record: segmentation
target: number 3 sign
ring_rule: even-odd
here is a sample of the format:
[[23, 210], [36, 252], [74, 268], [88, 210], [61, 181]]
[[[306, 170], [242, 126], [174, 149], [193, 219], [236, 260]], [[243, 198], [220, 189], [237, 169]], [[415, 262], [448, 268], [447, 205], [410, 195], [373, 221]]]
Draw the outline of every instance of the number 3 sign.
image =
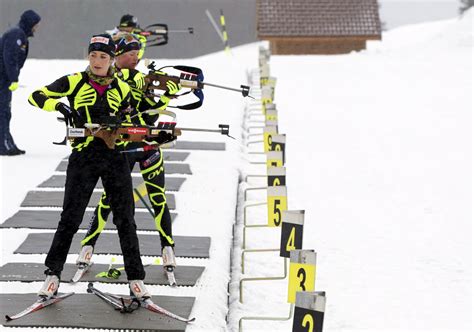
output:
[[288, 296], [288, 303], [295, 303], [296, 291], [313, 291], [315, 286], [316, 266], [316, 253], [312, 250], [292, 250], [290, 253], [290, 268], [289, 273]]

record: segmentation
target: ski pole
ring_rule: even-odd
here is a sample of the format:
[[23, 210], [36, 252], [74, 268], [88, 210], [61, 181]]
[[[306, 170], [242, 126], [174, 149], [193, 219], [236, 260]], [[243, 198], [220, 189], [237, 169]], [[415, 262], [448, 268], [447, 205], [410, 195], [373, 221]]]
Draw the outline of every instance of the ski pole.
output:
[[139, 198], [145, 206], [149, 212], [152, 216], [154, 219], [154, 214], [152, 210], [148, 204], [144, 199], [142, 195], [141, 196], [140, 192], [135, 188], [133, 189], [135, 193]]

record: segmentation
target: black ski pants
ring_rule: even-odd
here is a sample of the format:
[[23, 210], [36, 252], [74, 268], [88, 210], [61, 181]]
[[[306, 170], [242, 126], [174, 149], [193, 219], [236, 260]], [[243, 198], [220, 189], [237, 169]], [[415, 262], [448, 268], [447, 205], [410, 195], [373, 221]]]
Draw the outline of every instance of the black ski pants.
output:
[[82, 221], [83, 216], [98, 179], [101, 178], [104, 187], [108, 194], [113, 215], [113, 221], [117, 228], [121, 248], [128, 280], [144, 280], [145, 274], [140, 255], [139, 245], [133, 213], [134, 207], [132, 192], [132, 184], [129, 167], [125, 157], [116, 150], [109, 149], [101, 139], [96, 139], [81, 151], [73, 151], [69, 158], [69, 162], [67, 170], [63, 208], [58, 226], [45, 263], [48, 269], [47, 274], [55, 274], [60, 275], [67, 257], [73, 237]]
[[[165, 191], [165, 172], [163, 158], [161, 150], [149, 150], [151, 151], [126, 153], [131, 172], [138, 161], [150, 202], [154, 211], [154, 218], [156, 229], [158, 230], [161, 242], [161, 247], [168, 246], [174, 247], [174, 241], [172, 235], [172, 228], [171, 217], [166, 200]], [[81, 244], [95, 246], [100, 234], [104, 228], [111, 210], [110, 205], [110, 198], [107, 191], [104, 191], [100, 201], [94, 212], [86, 234]], [[126, 145], [123, 149], [134, 149], [143, 147], [145, 144], [141, 142], [133, 142]]]

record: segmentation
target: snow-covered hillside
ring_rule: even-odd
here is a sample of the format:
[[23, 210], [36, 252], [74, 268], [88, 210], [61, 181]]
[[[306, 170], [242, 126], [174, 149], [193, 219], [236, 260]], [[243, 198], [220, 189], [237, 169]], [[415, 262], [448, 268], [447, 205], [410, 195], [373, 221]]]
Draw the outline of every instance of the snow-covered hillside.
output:
[[[462, 18], [404, 27], [385, 33], [382, 42], [372, 42], [367, 51], [337, 56], [271, 56], [271, 74], [278, 78], [275, 101], [279, 112], [279, 131], [287, 135], [287, 180], [289, 209], [306, 209], [304, 247], [318, 252], [316, 289], [328, 292], [324, 331], [472, 331], [472, 325], [472, 159], [472, 10]], [[247, 284], [244, 289], [245, 303], [239, 305], [240, 254], [241, 233], [238, 226], [233, 242], [231, 230], [235, 217], [235, 205], [242, 207], [242, 195], [236, 196], [238, 175], [263, 171], [248, 164], [240, 133], [244, 106], [255, 103], [228, 92], [206, 87], [206, 102], [202, 110], [181, 112], [178, 119], [183, 127], [212, 127], [219, 123], [229, 123], [238, 141], [226, 140], [228, 149], [224, 154], [215, 152], [193, 153], [189, 161], [194, 173], [176, 195], [180, 215], [174, 227], [175, 234], [211, 236], [213, 245], [205, 273], [196, 287], [175, 290], [160, 286], [150, 287], [154, 294], [197, 296], [192, 315], [198, 319], [189, 331], [237, 330], [240, 316], [286, 316], [290, 307], [286, 302], [287, 280]], [[46, 61], [28, 60], [20, 76], [21, 88], [14, 94], [12, 132], [19, 147], [28, 151], [24, 157], [0, 157], [1, 187], [1, 222], [15, 213], [27, 192], [49, 177], [68, 150], [50, 144], [64, 135], [64, 128], [55, 122], [55, 116], [32, 108], [25, 99], [32, 90], [64, 74], [84, 69], [85, 61]], [[244, 83], [247, 71], [257, 68], [259, 43], [234, 49], [232, 58], [220, 53], [185, 61], [159, 60], [160, 64], [182, 63], [202, 67], [207, 81], [234, 86]], [[273, 253], [247, 257], [245, 276], [282, 275], [282, 260]], [[44, 260], [44, 256], [20, 256], [11, 254], [26, 237], [26, 230], [0, 230], [2, 248], [0, 262]], [[248, 232], [248, 248], [278, 248], [280, 231], [256, 229]], [[291, 331], [291, 322], [244, 322], [244, 331]], [[39, 283], [26, 284], [2, 282], [0, 292], [34, 292], [40, 287]], [[249, 214], [251, 222], [260, 223], [266, 219], [266, 210], [257, 208]], [[186, 139], [223, 141], [219, 136], [190, 134]], [[227, 282], [231, 282], [229, 313], [227, 306]], [[249, 199], [259, 201], [265, 196], [255, 192]], [[230, 253], [233, 243], [232, 272], [229, 276]], [[77, 285], [74, 291], [85, 292], [85, 285]], [[98, 262], [108, 262], [110, 257], [97, 257]], [[188, 259], [177, 264], [193, 264]], [[62, 285], [66, 291], [73, 286]]]
[[[306, 209], [303, 248], [316, 250], [318, 255], [316, 289], [327, 291], [325, 331], [472, 331], [472, 210], [472, 58], [473, 44], [472, 11], [460, 19], [404, 27], [385, 33], [382, 42], [372, 43], [367, 51], [339, 56], [272, 56], [270, 63], [271, 75], [277, 77], [275, 102], [279, 111], [279, 133], [287, 133], [287, 180], [289, 209]], [[255, 282], [245, 286], [245, 306], [237, 304], [238, 275], [234, 275], [234, 304], [231, 308], [234, 327], [241, 314], [284, 317], [289, 313], [285, 301], [287, 281], [270, 282], [264, 287]], [[272, 254], [262, 254], [260, 259], [248, 257], [246, 261], [246, 276], [282, 276], [283, 265], [280, 258], [269, 261]], [[279, 246], [279, 231], [249, 230], [249, 248], [274, 248]], [[272, 330], [290, 330], [291, 323], [245, 322], [244, 327]], [[257, 223], [266, 222], [263, 209], [248, 219]], [[240, 260], [236, 260], [233, 267], [239, 268]], [[264, 196], [253, 195], [256, 201]]]

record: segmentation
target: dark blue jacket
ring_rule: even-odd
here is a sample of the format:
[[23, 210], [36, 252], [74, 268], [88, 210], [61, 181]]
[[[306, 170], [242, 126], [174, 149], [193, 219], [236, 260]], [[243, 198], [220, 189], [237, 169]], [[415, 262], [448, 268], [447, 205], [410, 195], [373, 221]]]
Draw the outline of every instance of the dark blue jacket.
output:
[[19, 24], [5, 32], [0, 39], [0, 82], [6, 82], [8, 85], [12, 82], [17, 82], [20, 70], [23, 66], [28, 54], [28, 37], [33, 36], [32, 28], [41, 20], [40, 16], [32, 10], [27, 10], [22, 15]]

